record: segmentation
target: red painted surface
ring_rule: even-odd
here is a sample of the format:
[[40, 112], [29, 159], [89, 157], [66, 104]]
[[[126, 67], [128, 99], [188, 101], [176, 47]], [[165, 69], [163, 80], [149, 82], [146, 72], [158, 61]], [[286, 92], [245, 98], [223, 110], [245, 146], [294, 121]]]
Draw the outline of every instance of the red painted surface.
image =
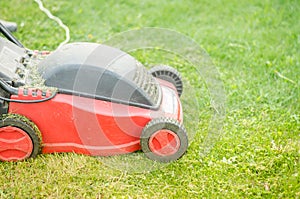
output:
[[0, 130], [0, 160], [3, 161], [12, 161], [23, 160], [27, 158], [31, 155], [33, 149], [33, 145], [32, 141], [30, 137], [26, 132], [19, 128], [10, 126], [5, 126], [7, 127], [1, 127]]
[[167, 156], [175, 154], [178, 150], [180, 146], [180, 140], [176, 133], [173, 132], [169, 130], [164, 129], [156, 132], [150, 137], [149, 142], [149, 147], [152, 152], [158, 155], [163, 156]]
[[[140, 149], [140, 136], [143, 128], [151, 119], [161, 117], [171, 117], [182, 121], [181, 107], [179, 99], [176, 93], [167, 82], [160, 81], [163, 88], [163, 99], [161, 107], [157, 111], [94, 99], [62, 94], [58, 94], [50, 100], [44, 102], [34, 103], [22, 103], [10, 102], [9, 109], [9, 113], [13, 113], [23, 115], [35, 123], [41, 132], [43, 145], [42, 153], [65, 152], [72, 152], [97, 156], [103, 156], [128, 153], [133, 152]], [[33, 100], [46, 98], [39, 91], [34, 95], [31, 94], [35, 92], [30, 91], [25, 95], [21, 88], [19, 94], [10, 96], [12, 99]], [[46, 96], [52, 95], [48, 92]]]

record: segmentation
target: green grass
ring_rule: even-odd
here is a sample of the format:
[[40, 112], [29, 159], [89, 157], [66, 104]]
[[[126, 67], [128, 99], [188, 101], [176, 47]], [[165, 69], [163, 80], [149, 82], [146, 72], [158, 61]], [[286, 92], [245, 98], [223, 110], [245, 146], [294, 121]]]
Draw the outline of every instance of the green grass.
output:
[[[300, 198], [300, 55], [300, 5], [298, 0], [258, 0], [248, 1], [244, 0], [160, 1], [116, 1], [92, 0], [54, 1], [46, 0], [45, 5], [71, 28], [71, 41], [103, 42], [115, 34], [124, 31], [145, 27], [159, 27], [172, 29], [192, 38], [204, 49], [208, 52], [219, 71], [226, 91], [226, 116], [223, 126], [223, 132], [210, 152], [204, 157], [200, 157], [201, 145], [207, 133], [212, 115], [210, 107], [210, 97], [203, 80], [196, 81], [190, 65], [179, 58], [163, 60], [173, 65], [183, 73], [186, 82], [190, 83], [192, 88], [199, 88], [195, 96], [187, 96], [184, 100], [185, 113], [190, 120], [185, 122], [186, 128], [196, 134], [185, 156], [179, 160], [151, 172], [143, 173], [133, 173], [116, 170], [122, 160], [130, 160], [139, 153], [126, 156], [109, 158], [96, 158], [73, 154], [58, 154], [42, 155], [24, 162], [11, 163], [5, 162], [0, 163], [0, 198], [141, 198]], [[1, 18], [17, 22], [20, 26], [16, 35], [29, 49], [41, 49], [54, 50], [64, 38], [64, 32], [41, 12], [33, 1], [25, 0], [0, 1]], [[145, 64], [150, 57], [152, 62], [159, 62], [165, 54], [155, 56], [155, 52], [148, 51], [132, 53]], [[132, 161], [130, 166], [134, 167], [137, 162]], [[201, 120], [191, 121], [195, 117]], [[199, 99], [194, 103], [193, 97]], [[118, 164], [113, 167], [115, 160]]]

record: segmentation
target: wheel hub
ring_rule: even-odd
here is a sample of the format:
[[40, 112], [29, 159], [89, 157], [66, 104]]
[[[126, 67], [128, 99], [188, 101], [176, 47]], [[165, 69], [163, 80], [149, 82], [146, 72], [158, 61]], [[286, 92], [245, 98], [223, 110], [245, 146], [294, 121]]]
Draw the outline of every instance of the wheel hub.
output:
[[33, 145], [32, 141], [30, 137], [26, 132], [19, 128], [11, 126], [8, 126], [0, 128], [0, 160], [3, 161], [10, 161], [23, 160], [29, 157], [31, 154], [33, 150]]
[[180, 147], [180, 140], [176, 133], [173, 132], [169, 130], [163, 129], [156, 132], [150, 137], [149, 142], [149, 147], [152, 152], [158, 155], [163, 156], [167, 156], [172, 155], [176, 153]]

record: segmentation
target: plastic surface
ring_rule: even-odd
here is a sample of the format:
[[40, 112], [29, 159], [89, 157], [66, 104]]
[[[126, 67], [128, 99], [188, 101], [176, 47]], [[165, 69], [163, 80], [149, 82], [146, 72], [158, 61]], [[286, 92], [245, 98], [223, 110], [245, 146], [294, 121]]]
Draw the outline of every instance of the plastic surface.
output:
[[30, 157], [34, 157], [40, 153], [41, 143], [39, 133], [36, 128], [34, 124], [27, 119], [22, 116], [13, 115], [0, 119], [0, 161], [13, 161], [22, 160], [26, 159]]
[[180, 97], [183, 91], [183, 84], [182, 79], [180, 74], [176, 69], [166, 65], [159, 65], [150, 69], [149, 71], [154, 77], [162, 79], [169, 82], [173, 84], [176, 89], [179, 96]]
[[134, 105], [146, 108], [158, 108], [161, 101], [161, 92], [159, 88], [158, 83], [152, 75], [148, 74], [145, 68], [131, 56], [120, 50], [109, 46], [90, 43], [73, 43], [64, 46], [55, 51], [38, 64], [39, 71], [44, 79], [47, 86], [56, 87], [63, 93], [76, 94], [74, 95], [82, 94], [86, 96], [94, 96], [99, 99], [126, 104]]
[[150, 121], [145, 127], [141, 135], [141, 147], [146, 156], [150, 159], [161, 162], [168, 162], [176, 160], [183, 156], [187, 149], [188, 145], [188, 139], [184, 126], [177, 121], [171, 118], [157, 118]]
[[[168, 101], [163, 100], [158, 110], [145, 109], [137, 107], [88, 98], [63, 94], [58, 94], [52, 99], [44, 102], [36, 103], [19, 103], [11, 102], [9, 106], [9, 113], [24, 115], [37, 125], [42, 135], [43, 148], [42, 153], [65, 152], [73, 152], [90, 155], [99, 156], [105, 156], [117, 154], [121, 154], [133, 152], [140, 149], [140, 138], [142, 130], [147, 123], [154, 118], [161, 117], [171, 117], [177, 120], [182, 120], [182, 114], [180, 101], [175, 91], [171, 92], [174, 88], [166, 82], [160, 81], [163, 92], [163, 99], [168, 99]], [[18, 95], [12, 95], [11, 99], [34, 100], [44, 97], [40, 95], [32, 95], [32, 92], [28, 93], [21, 90]]]
[[26, 75], [26, 71], [25, 67], [21, 64], [22, 57], [26, 55], [26, 49], [20, 47], [5, 39], [1, 37], [0, 38], [0, 78], [7, 81], [18, 80], [20, 80]]
[[152, 152], [160, 156], [167, 156], [175, 154], [178, 150], [180, 146], [180, 140], [177, 134], [171, 131], [166, 129], [161, 129], [163, 130], [159, 130], [151, 135], [149, 139], [149, 147]]
[[8, 127], [4, 127], [0, 128], [0, 160], [3, 161], [10, 161], [23, 160], [27, 158], [31, 155], [33, 148], [33, 144], [30, 137], [26, 132], [19, 128], [10, 126], [6, 126]]

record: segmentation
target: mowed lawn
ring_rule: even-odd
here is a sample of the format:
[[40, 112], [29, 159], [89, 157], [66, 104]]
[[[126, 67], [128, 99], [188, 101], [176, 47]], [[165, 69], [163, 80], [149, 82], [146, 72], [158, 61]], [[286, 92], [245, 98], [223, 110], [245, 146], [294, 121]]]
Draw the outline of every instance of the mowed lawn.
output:
[[[202, 93], [192, 96], [186, 96], [183, 104], [185, 113], [188, 117], [185, 121], [186, 128], [195, 134], [185, 155], [181, 159], [148, 172], [130, 172], [133, 170], [119, 169], [119, 165], [121, 161], [133, 168], [138, 167], [140, 163], [132, 160], [136, 156], [143, 155], [139, 152], [126, 156], [110, 158], [97, 158], [74, 154], [58, 154], [40, 155], [36, 158], [21, 162], [0, 162], [0, 198], [300, 198], [300, 21], [300, 4], [298, 0], [176, 0], [172, 1], [162, 0], [115, 0], [59, 1], [47, 0], [43, 3], [71, 29], [71, 42], [82, 41], [101, 43], [120, 32], [147, 27], [157, 27], [171, 29], [191, 38], [201, 46], [209, 55], [218, 71], [226, 93], [226, 115], [222, 125], [222, 131], [209, 153], [200, 157], [201, 148], [207, 134], [213, 115], [211, 108], [209, 93], [205, 86], [205, 81], [194, 82], [193, 88]], [[40, 10], [34, 0], [0, 0], [0, 18], [18, 23], [18, 31], [14, 34], [28, 49], [54, 50], [64, 39], [64, 32]], [[192, 84], [198, 74], [189, 71], [190, 65], [183, 60], [166, 60], [182, 71], [185, 81]], [[134, 53], [137, 59], [146, 64], [147, 58], [158, 59], [164, 57], [151, 52]], [[196, 98], [199, 105], [197, 111], [187, 104]], [[189, 121], [194, 118], [200, 118], [196, 122]], [[142, 167], [147, 168], [148, 163]]]

